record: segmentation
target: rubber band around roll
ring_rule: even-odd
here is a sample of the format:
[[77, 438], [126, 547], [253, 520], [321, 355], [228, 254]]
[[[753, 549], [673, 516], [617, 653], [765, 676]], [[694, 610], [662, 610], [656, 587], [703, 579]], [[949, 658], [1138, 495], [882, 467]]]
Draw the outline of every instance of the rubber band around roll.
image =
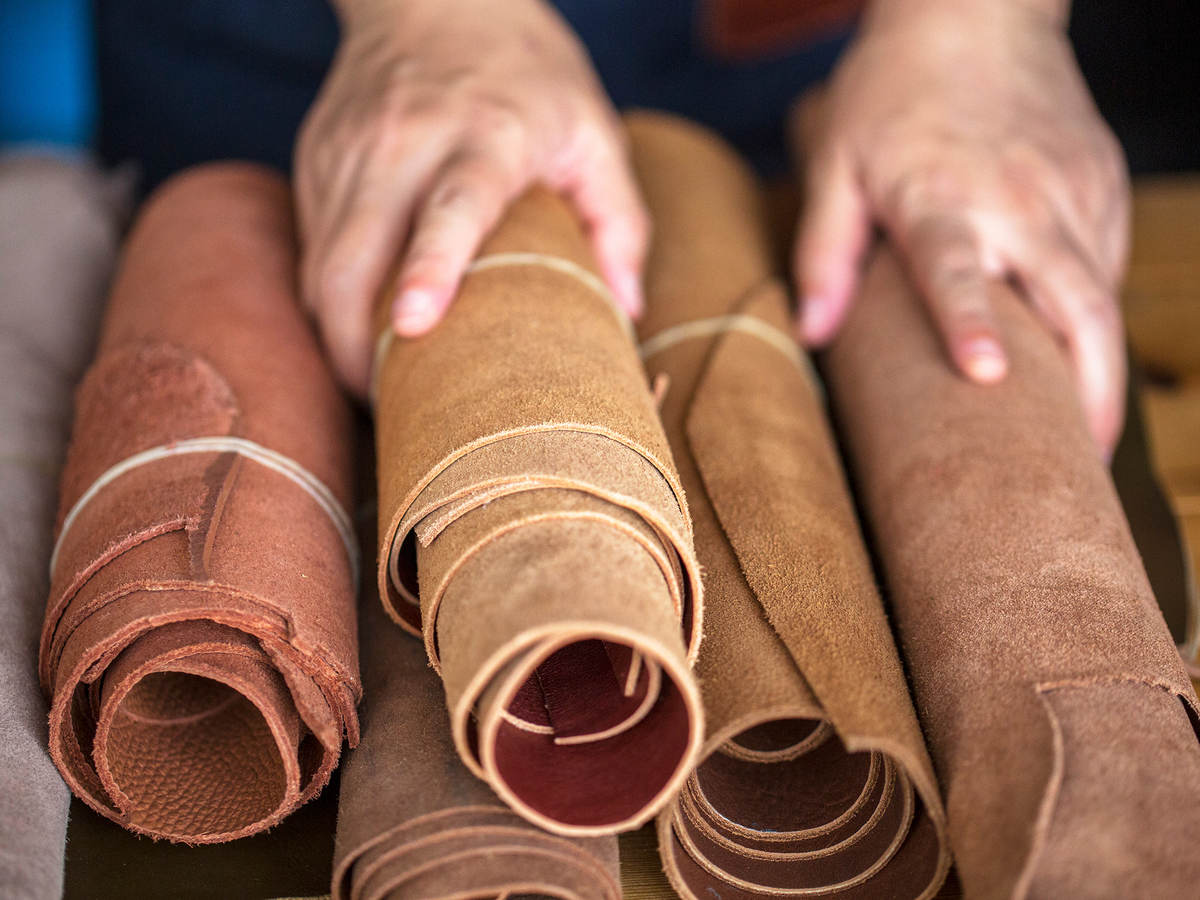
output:
[[801, 350], [793, 338], [778, 328], [754, 316], [742, 314], [727, 314], [678, 324], [667, 328], [653, 335], [641, 343], [639, 350], [642, 359], [647, 360], [671, 347], [690, 340], [712, 337], [732, 332], [738, 332], [758, 339], [785, 355], [807, 376], [819, 392], [823, 394], [821, 382], [808, 357]]
[[342, 539], [350, 565], [356, 590], [359, 583], [361, 565], [352, 520], [329, 488], [317, 477], [291, 458], [247, 439], [227, 436], [193, 438], [151, 448], [124, 459], [104, 471], [80, 497], [65, 516], [50, 558], [50, 574], [53, 578], [61, 547], [72, 525], [94, 497], [109, 484], [126, 474], [148, 464], [176, 456], [200, 453], [234, 453], [283, 475], [306, 492], [328, 515]]
[[[635, 340], [633, 325], [606, 284], [593, 273], [571, 260], [552, 255], [530, 252], [506, 252], [486, 255], [475, 259], [464, 271], [464, 276], [491, 269], [518, 266], [536, 266], [568, 275], [586, 286], [594, 293], [606, 301], [631, 339]], [[376, 406], [378, 373], [396, 337], [395, 331], [389, 327], [382, 331], [376, 343], [372, 361], [368, 397], [372, 407]]]

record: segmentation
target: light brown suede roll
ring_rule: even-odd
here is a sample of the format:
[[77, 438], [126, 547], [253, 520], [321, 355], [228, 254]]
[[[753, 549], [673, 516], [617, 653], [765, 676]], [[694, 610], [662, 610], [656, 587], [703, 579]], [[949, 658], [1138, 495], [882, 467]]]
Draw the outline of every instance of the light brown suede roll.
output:
[[921, 303], [889, 250], [876, 252], [849, 319], [828, 356], [828, 380], [889, 585], [892, 613], [920, 715], [946, 795], [950, 837], [963, 887], [968, 897], [1178, 897], [1195, 895], [1200, 876], [1200, 749], [1195, 730], [1197, 701], [1153, 597], [1108, 474], [1089, 438], [1063, 351], [1011, 288], [995, 283], [990, 296], [1011, 361], [1008, 377], [995, 387], [973, 385], [952, 370]]
[[949, 865], [941, 801], [811, 368], [791, 336], [786, 294], [775, 274], [758, 184], [733, 152], [713, 135], [677, 119], [645, 113], [628, 117], [634, 163], [656, 227], [647, 267], [647, 310], [640, 329], [646, 366], [665, 386], [662, 415], [691, 506], [698, 556], [705, 571], [705, 636], [697, 665], [707, 716], [706, 759], [659, 821], [660, 852], [672, 884], [686, 897], [930, 897], [944, 881]]
[[52, 696], [50, 744], [54, 760], [73, 791], [100, 813], [139, 833], [196, 843], [229, 840], [267, 828], [322, 789], [336, 763], [344, 736], [357, 740], [358, 678], [353, 576], [357, 550], [345, 511], [352, 490], [348, 410], [296, 300], [294, 239], [288, 186], [280, 176], [249, 165], [224, 164], [200, 168], [170, 181], [147, 203], [128, 241], [109, 303], [98, 353], [77, 394], [77, 414], [61, 488], [58, 537], [41, 649], [41, 683]]
[[392, 618], [423, 634], [428, 654], [444, 681], [455, 742], [464, 761], [522, 815], [554, 832], [595, 835], [635, 827], [656, 813], [678, 789], [694, 761], [702, 733], [700, 700], [687, 662], [700, 637], [700, 584], [684, 497], [627, 323], [598, 277], [583, 231], [562, 198], [536, 188], [515, 203], [475, 260], [446, 319], [429, 336], [391, 341], [383, 308], [375, 387], [380, 503], [380, 590]]
[[451, 734], [442, 687], [420, 644], [388, 623], [376, 599], [372, 598], [362, 613], [363, 678], [366, 697], [362, 711], [362, 742], [348, 756], [342, 768], [333, 888], [334, 900], [436, 900], [453, 897], [501, 897], [530, 894], [576, 900], [617, 900], [621, 895], [616, 837], [570, 838], [547, 834], [517, 816], [459, 762]]

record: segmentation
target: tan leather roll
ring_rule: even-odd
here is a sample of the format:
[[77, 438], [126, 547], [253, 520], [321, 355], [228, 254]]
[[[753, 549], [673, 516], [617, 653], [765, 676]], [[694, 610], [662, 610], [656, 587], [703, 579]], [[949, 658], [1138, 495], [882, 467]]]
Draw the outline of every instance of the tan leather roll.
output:
[[584, 234], [563, 200], [535, 189], [517, 202], [482, 248], [445, 320], [429, 335], [412, 341], [390, 340], [383, 309], [375, 388], [380, 504], [380, 592], [392, 617], [424, 638], [429, 657], [443, 678], [456, 746], [467, 765], [525, 817], [561, 834], [596, 834], [635, 827], [656, 813], [685, 779], [701, 740], [701, 706], [687, 662], [700, 637], [700, 585], [685, 500], [636, 352], [629, 326], [596, 273]]
[[409, 900], [528, 894], [584, 900], [617, 900], [620, 896], [619, 861], [615, 836], [571, 838], [547, 834], [516, 815], [458, 761], [449, 725], [443, 690], [420, 645], [386, 621], [377, 600], [372, 597], [363, 609], [362, 660], [366, 699], [362, 712], [362, 741], [342, 765], [333, 889], [335, 900]]
[[647, 271], [647, 311], [639, 330], [647, 368], [666, 385], [661, 412], [691, 506], [698, 556], [705, 571], [705, 636], [697, 665], [707, 716], [706, 757], [678, 799], [659, 819], [660, 852], [673, 885], [686, 897], [929, 897], [937, 891], [949, 868], [942, 804], [810, 365], [791, 337], [786, 294], [776, 276], [758, 185], [730, 148], [700, 128], [658, 114], [637, 114], [628, 118], [636, 169], [656, 226]]
[[100, 813], [136, 832], [194, 843], [228, 840], [267, 828], [322, 789], [338, 759], [343, 738], [357, 740], [356, 702], [359, 696], [353, 577], [357, 551], [345, 509], [351, 498], [349, 413], [297, 303], [290, 195], [285, 180], [258, 167], [227, 164], [201, 168], [174, 179], [148, 202], [129, 239], [109, 303], [98, 354], [78, 391], [76, 420], [63, 479], [50, 597], [41, 642], [41, 683], [52, 696], [50, 743], [54, 760], [73, 791]]
[[990, 297], [1011, 362], [1005, 381], [990, 388], [971, 384], [952, 370], [923, 307], [888, 249], [875, 253], [848, 321], [828, 356], [829, 384], [889, 586], [892, 613], [923, 726], [946, 793], [950, 837], [963, 887], [969, 897], [1191, 897], [1200, 881], [1200, 746], [1196, 733], [1197, 701], [1153, 597], [1108, 473], [1089, 438], [1063, 351], [1012, 289], [995, 283]]

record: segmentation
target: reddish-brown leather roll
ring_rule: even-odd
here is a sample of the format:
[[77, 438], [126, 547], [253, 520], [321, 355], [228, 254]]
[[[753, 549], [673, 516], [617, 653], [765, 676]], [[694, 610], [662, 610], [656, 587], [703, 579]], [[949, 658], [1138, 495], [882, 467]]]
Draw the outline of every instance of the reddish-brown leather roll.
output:
[[705, 572], [706, 628], [697, 666], [707, 714], [706, 759], [659, 821], [660, 853], [671, 881], [684, 897], [930, 897], [944, 881], [949, 866], [943, 808], [810, 365], [791, 337], [786, 292], [776, 277], [758, 185], [730, 148], [698, 127], [660, 115], [638, 114], [628, 118], [635, 165], [656, 227], [647, 269], [647, 312], [639, 328], [647, 369], [666, 384], [661, 412], [692, 509], [697, 553]]
[[977, 386], [954, 374], [919, 301], [889, 250], [877, 251], [849, 319], [828, 356], [828, 379], [890, 589], [892, 612], [921, 718], [947, 797], [949, 833], [963, 887], [970, 897], [1178, 897], [1194, 895], [1200, 880], [1200, 747], [1196, 733], [1197, 701], [1153, 597], [1112, 484], [1086, 431], [1065, 356], [1033, 312], [1004, 284], [995, 284], [990, 295], [1010, 357], [1010, 374], [999, 386]]
[[348, 411], [296, 301], [294, 240], [288, 187], [282, 178], [256, 167], [223, 163], [174, 178], [148, 202], [129, 239], [107, 309], [99, 351], [78, 392], [76, 419], [61, 488], [58, 535], [41, 649], [41, 679], [52, 700], [50, 743], [54, 760], [73, 791], [100, 813], [139, 833], [196, 843], [233, 839], [268, 827], [321, 790], [337, 761], [343, 737], [357, 741], [356, 702], [359, 696], [353, 583], [356, 547], [345, 511], [352, 490]]
[[684, 781], [700, 743], [702, 712], [687, 658], [700, 636], [700, 584], [684, 497], [628, 326], [597, 275], [583, 231], [563, 200], [539, 188], [520, 198], [487, 241], [446, 318], [430, 335], [409, 341], [382, 339], [376, 371], [376, 416], [380, 503], [380, 591], [392, 616], [413, 631], [422, 630], [430, 659], [443, 677], [456, 745], [465, 762], [521, 814], [555, 832], [593, 835], [635, 827], [656, 813]]
[[443, 690], [420, 644], [389, 624], [374, 597], [363, 610], [362, 659], [365, 692], [361, 744], [348, 755], [341, 772], [337, 840], [332, 893], [336, 900], [438, 900], [449, 897], [502, 897], [525, 894], [586, 900], [618, 900], [621, 892], [616, 837], [569, 838], [547, 834], [516, 815], [459, 762], [450, 731]]

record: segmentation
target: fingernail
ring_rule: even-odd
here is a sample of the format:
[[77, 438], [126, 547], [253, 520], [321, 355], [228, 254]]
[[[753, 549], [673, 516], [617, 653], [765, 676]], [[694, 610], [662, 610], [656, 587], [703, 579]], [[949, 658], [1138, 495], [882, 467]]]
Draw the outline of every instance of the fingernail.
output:
[[1004, 378], [1007, 372], [1007, 360], [1003, 350], [997, 341], [989, 337], [979, 337], [968, 342], [964, 349], [964, 366], [969, 376], [975, 381], [987, 384], [994, 383]]
[[410, 289], [402, 292], [393, 305], [392, 312], [393, 327], [399, 334], [409, 336], [421, 334], [429, 328], [435, 313], [434, 299], [424, 291]]
[[802, 299], [800, 303], [799, 337], [806, 343], [816, 343], [822, 338], [821, 322], [826, 304], [820, 296], [810, 296]]
[[616, 286], [618, 297], [624, 309], [634, 318], [639, 317], [643, 309], [642, 286], [639, 278], [633, 271], [623, 271], [616, 276]]

